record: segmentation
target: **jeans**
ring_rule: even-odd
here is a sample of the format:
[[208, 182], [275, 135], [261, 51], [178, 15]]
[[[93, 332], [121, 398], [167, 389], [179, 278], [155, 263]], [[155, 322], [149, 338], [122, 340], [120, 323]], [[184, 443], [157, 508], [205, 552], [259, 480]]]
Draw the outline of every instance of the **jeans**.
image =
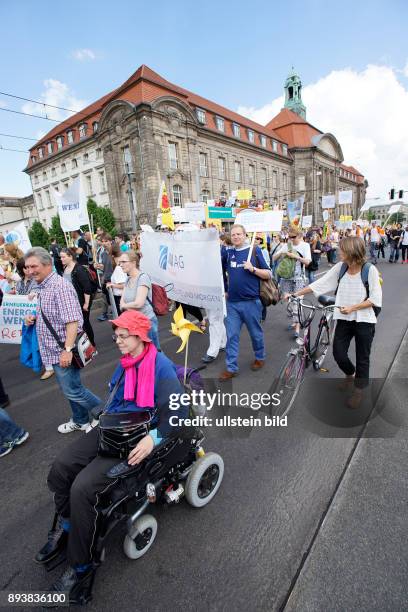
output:
[[377, 253], [378, 243], [376, 242], [370, 242], [370, 245], [369, 250], [371, 259], [376, 263], [377, 261]]
[[[336, 326], [333, 344], [333, 356], [340, 369], [348, 376], [355, 374], [355, 386], [362, 389], [368, 385], [371, 347], [375, 332], [375, 324], [371, 323], [342, 320], [338, 320]], [[354, 366], [348, 355], [349, 346], [353, 337], [355, 338], [356, 354], [356, 365]]]
[[407, 261], [408, 259], [408, 245], [401, 244], [402, 257], [402, 261]]
[[100, 404], [101, 400], [85, 387], [83, 385], [80, 378], [80, 370], [72, 366], [63, 369], [59, 364], [54, 364], [53, 367], [57, 380], [62, 392], [70, 403], [74, 422], [79, 425], [87, 424], [90, 420], [89, 415], [89, 411]]
[[160, 351], [161, 350], [159, 338], [158, 327], [158, 321], [156, 315], [154, 318], [150, 319], [151, 325], [151, 327], [148, 334], [149, 337], [152, 341], [158, 351]]
[[230, 372], [238, 372], [238, 360], [240, 336], [242, 325], [245, 324], [248, 330], [251, 340], [256, 360], [265, 360], [265, 354], [264, 339], [263, 330], [260, 322], [262, 311], [262, 304], [259, 298], [254, 300], [250, 300], [234, 302], [227, 301], [227, 306], [226, 329], [227, 333], [226, 360], [227, 370]]
[[391, 241], [390, 244], [390, 256], [389, 261], [392, 262], [395, 260], [396, 261], [398, 261], [399, 257], [399, 247], [394, 244], [394, 241]]
[[9, 415], [6, 410], [0, 407], [0, 447], [4, 446], [7, 442], [12, 442], [18, 438], [24, 433], [24, 429], [18, 426]]

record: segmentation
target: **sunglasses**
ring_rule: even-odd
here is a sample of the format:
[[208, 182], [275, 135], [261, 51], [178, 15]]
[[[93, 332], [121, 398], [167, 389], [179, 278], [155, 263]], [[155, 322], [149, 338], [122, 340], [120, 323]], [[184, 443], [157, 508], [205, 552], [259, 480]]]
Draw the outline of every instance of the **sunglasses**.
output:
[[299, 236], [293, 235], [295, 236], [291, 235], [290, 234], [289, 238], [294, 239], [295, 239]]

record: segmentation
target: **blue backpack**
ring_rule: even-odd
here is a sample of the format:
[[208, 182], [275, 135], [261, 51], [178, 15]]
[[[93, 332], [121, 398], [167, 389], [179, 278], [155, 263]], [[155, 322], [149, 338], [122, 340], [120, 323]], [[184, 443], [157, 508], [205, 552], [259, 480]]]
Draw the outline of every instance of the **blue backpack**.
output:
[[[361, 279], [363, 283], [366, 290], [366, 299], [369, 299], [369, 283], [368, 281], [369, 271], [372, 264], [369, 262], [365, 262], [361, 269]], [[336, 291], [335, 292], [335, 296], [337, 293], [339, 284], [341, 280], [347, 271], [349, 266], [345, 263], [342, 264], [338, 278], [338, 282]], [[374, 305], [372, 306], [375, 316], [378, 317], [381, 311], [381, 307], [379, 307]]]

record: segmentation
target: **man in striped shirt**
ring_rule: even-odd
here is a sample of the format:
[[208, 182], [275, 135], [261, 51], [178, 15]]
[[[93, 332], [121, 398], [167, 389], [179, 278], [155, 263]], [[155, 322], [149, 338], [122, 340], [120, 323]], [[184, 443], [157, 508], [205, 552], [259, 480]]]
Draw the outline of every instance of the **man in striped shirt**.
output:
[[[37, 313], [26, 317], [26, 325], [33, 325], [36, 321], [40, 353], [44, 366], [52, 366], [63, 394], [70, 401], [73, 418], [57, 427], [60, 433], [69, 433], [76, 430], [86, 430], [89, 425], [89, 411], [100, 404], [100, 399], [83, 386], [80, 377], [80, 370], [72, 365], [72, 352], [78, 332], [82, 331], [83, 318], [76, 292], [73, 286], [52, 270], [52, 257], [46, 250], [40, 247], [34, 247], [25, 254], [26, 269], [32, 276], [37, 283], [38, 298]], [[63, 350], [45, 322], [44, 315], [63, 345]]]

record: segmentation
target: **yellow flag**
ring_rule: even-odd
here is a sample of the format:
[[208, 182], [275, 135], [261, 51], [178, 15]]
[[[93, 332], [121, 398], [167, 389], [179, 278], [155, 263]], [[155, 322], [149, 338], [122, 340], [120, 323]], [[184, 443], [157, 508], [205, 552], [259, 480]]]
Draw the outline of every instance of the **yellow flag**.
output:
[[174, 221], [172, 215], [168, 197], [166, 187], [163, 181], [161, 189], [160, 206], [162, 217], [162, 225], [169, 227], [172, 230], [174, 230]]

